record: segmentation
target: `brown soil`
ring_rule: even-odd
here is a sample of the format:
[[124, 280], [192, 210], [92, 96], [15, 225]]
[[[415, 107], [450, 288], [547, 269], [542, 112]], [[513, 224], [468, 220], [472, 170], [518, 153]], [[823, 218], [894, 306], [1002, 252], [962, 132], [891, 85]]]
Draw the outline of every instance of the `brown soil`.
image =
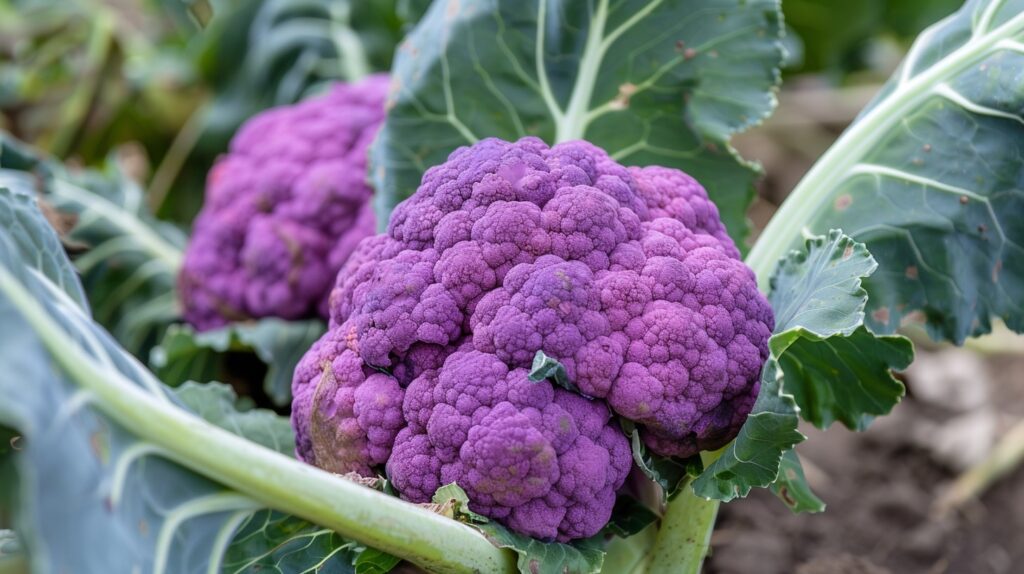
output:
[[[837, 427], [826, 432], [804, 429], [811, 438], [799, 448], [812, 486], [829, 507], [820, 515], [793, 515], [769, 492], [759, 489], [746, 499], [723, 506], [706, 571], [715, 574], [836, 574], [903, 573], [998, 574], [1024, 573], [1024, 469], [1020, 468], [991, 487], [982, 497], [942, 520], [931, 512], [932, 504], [957, 473], [938, 462], [928, 449], [907, 441], [906, 425], [879, 422], [866, 433], [853, 433]], [[1024, 362], [1019, 358], [990, 359], [993, 403], [1002, 418], [1013, 419], [1024, 415]], [[911, 396], [891, 416], [897, 421], [935, 415]]]

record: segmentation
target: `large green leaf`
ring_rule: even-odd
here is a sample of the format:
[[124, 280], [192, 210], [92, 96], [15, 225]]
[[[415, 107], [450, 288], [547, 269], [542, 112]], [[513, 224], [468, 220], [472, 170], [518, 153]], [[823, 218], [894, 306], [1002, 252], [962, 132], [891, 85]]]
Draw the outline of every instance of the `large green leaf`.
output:
[[35, 196], [21, 188], [0, 187], [0, 229], [5, 230], [11, 249], [16, 249], [15, 253], [23, 259], [33, 261], [33, 267], [45, 276], [50, 283], [62, 291], [71, 302], [85, 313], [88, 313], [88, 304], [83, 290], [72, 267], [67, 265], [63, 247], [57, 237], [53, 234], [47, 221], [37, 207]]
[[[866, 426], [872, 416], [887, 413], [903, 394], [903, 386], [892, 376], [892, 370], [906, 368], [914, 353], [908, 339], [898, 336], [876, 336], [863, 326], [867, 295], [860, 282], [877, 267], [866, 248], [836, 230], [826, 236], [808, 239], [802, 251], [793, 251], [779, 262], [771, 281], [769, 298], [776, 315], [776, 326], [769, 343], [770, 356], [762, 372], [760, 395], [739, 435], [692, 485], [697, 495], [726, 501], [747, 495], [751, 488], [772, 485], [778, 477], [784, 454], [805, 438], [797, 429], [798, 414], [822, 428], [837, 420], [859, 430]], [[798, 494], [802, 500], [791, 508], [812, 510], [814, 498], [790, 459], [789, 470], [775, 490], [785, 488]]]
[[185, 241], [185, 235], [172, 225], [158, 221], [149, 214], [141, 188], [112, 166], [105, 172], [86, 170], [74, 171], [0, 132], [0, 185], [35, 191], [61, 214], [71, 216], [73, 224], [65, 238], [83, 252], [74, 261], [93, 306], [95, 319], [109, 329], [122, 345], [137, 354], [143, 354], [157, 341], [158, 333], [177, 317], [178, 309], [173, 291]]
[[[196, 572], [218, 567], [237, 527], [255, 511], [270, 508], [314, 523], [430, 568], [460, 571], [501, 569], [511, 558], [465, 526], [343, 478], [319, 470], [210, 424], [192, 413], [89, 317], [85, 308], [60, 283], [70, 275], [70, 263], [58, 247], [58, 239], [40, 215], [24, 216], [32, 205], [31, 193], [4, 191], [0, 193], [0, 217], [18, 224], [0, 227], [0, 362], [5, 366], [0, 381], [0, 426], [16, 430], [24, 447], [2, 457], [0, 472], [9, 475], [10, 462], [17, 471], [14, 522], [38, 571], [99, 572]], [[250, 427], [216, 409], [206, 414], [237, 431]]]
[[251, 323], [242, 323], [199, 333], [187, 325], [173, 325], [167, 330], [161, 343], [151, 351], [150, 363], [156, 373], [165, 384], [177, 385], [189, 380], [203, 382], [222, 379], [227, 375], [225, 361], [227, 352], [254, 352], [267, 367], [263, 390], [276, 405], [285, 406], [291, 402], [291, 385], [294, 368], [302, 356], [323, 333], [325, 326], [320, 320], [298, 321], [287, 321], [275, 318], [268, 318]]
[[729, 136], [759, 122], [772, 109], [781, 56], [781, 21], [778, 0], [479, 0], [438, 0], [400, 47], [393, 68], [393, 85], [388, 118], [371, 152], [371, 175], [377, 190], [378, 221], [385, 225], [394, 206], [415, 191], [426, 168], [441, 163], [455, 148], [492, 136], [511, 140], [533, 134], [551, 143], [583, 138], [603, 148], [624, 164], [674, 166], [686, 171], [704, 183], [734, 238], [746, 235], [745, 215], [756, 171], [737, 156], [728, 145]]
[[[168, 461], [156, 445], [136, 440], [119, 425], [95, 411], [96, 395], [74, 386], [43, 347], [23, 313], [20, 298], [38, 292], [43, 300], [32, 311], [65, 320], [67, 344], [118, 376], [147, 380], [152, 400], [172, 404], [153, 378], [144, 379], [140, 368], [103, 333], [89, 327], [91, 323], [84, 310], [55, 287], [48, 277], [21, 263], [21, 256], [14, 248], [14, 238], [24, 232], [6, 229], [0, 233], [0, 320], [5, 325], [0, 352], [6, 370], [0, 380], [0, 422], [22, 432], [25, 447], [13, 454], [21, 488], [14, 514], [37, 571], [111, 572], [142, 568], [148, 571], [187, 572], [204, 569], [208, 562], [217, 563], [218, 542], [231, 534], [230, 512], [254, 510], [254, 501], [231, 492]], [[63, 258], [63, 254], [40, 250], [34, 257]], [[10, 208], [9, 195], [0, 195], [0, 213]], [[46, 228], [34, 228], [29, 232], [43, 235]]]
[[801, 241], [801, 230], [817, 235], [836, 227], [868, 246], [881, 268], [864, 282], [870, 295], [866, 324], [881, 332], [890, 332], [905, 324], [923, 322], [933, 337], [957, 341], [990, 331], [991, 316], [1001, 317], [1013, 330], [1024, 331], [1024, 266], [1014, 263], [1024, 257], [1024, 184], [1020, 157], [1024, 154], [1024, 96], [1019, 71], [1024, 64], [1024, 0], [970, 0], [960, 11], [925, 31], [914, 44], [902, 66], [870, 106], [805, 177], [771, 221], [747, 260], [764, 282], [776, 260]]

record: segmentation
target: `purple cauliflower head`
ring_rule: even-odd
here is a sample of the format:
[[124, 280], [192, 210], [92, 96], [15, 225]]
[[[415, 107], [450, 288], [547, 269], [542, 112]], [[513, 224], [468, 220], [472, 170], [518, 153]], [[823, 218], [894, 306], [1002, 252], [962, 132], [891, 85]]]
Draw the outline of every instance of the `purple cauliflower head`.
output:
[[[330, 330], [300, 361], [293, 383], [293, 416], [300, 459], [337, 472], [370, 472], [383, 466], [404, 499], [427, 502], [438, 487], [456, 481], [469, 495], [471, 509], [536, 538], [564, 541], [591, 536], [605, 524], [633, 460], [618, 418], [633, 420], [648, 448], [664, 456], [686, 457], [723, 446], [736, 435], [752, 408], [774, 321], [772, 311], [720, 221], [717, 210], [697, 181], [678, 170], [655, 167], [627, 169], [587, 142], [569, 142], [550, 147], [534, 137], [511, 143], [491, 138], [453, 152], [446, 163], [427, 170], [417, 192], [394, 210], [387, 233], [363, 240], [342, 269], [330, 297]], [[527, 379], [528, 368], [539, 350], [561, 362], [580, 394]]]
[[360, 241], [374, 232], [375, 223], [371, 200], [372, 190], [366, 182], [366, 153], [383, 119], [388, 80], [386, 75], [374, 75], [354, 84], [336, 84], [325, 94], [294, 105], [270, 109], [250, 118], [233, 139], [228, 153], [218, 161], [209, 174], [204, 207], [196, 219], [179, 280], [185, 319], [199, 330], [211, 329], [233, 321], [272, 316], [293, 319], [328, 314], [327, 298], [338, 271]]

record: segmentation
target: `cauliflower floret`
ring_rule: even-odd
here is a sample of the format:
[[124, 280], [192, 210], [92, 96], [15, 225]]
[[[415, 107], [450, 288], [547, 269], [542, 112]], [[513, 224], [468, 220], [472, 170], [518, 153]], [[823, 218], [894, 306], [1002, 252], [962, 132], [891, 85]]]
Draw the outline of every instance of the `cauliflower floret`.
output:
[[[380, 468], [379, 437], [391, 440], [385, 468], [403, 498], [426, 502], [440, 485], [455, 481], [468, 492], [471, 508], [529, 536], [563, 541], [592, 536], [605, 524], [632, 461], [628, 442], [616, 418], [633, 420], [651, 451], [680, 458], [723, 446], [736, 435], [752, 407], [774, 320], [771, 310], [720, 221], [717, 210], [698, 183], [680, 171], [658, 167], [625, 168], [585, 141], [548, 146], [534, 137], [512, 143], [491, 139], [455, 151], [446, 163], [427, 170], [418, 191], [394, 210], [387, 233], [363, 241], [338, 276], [331, 298], [331, 331], [324, 340], [346, 340], [345, 350], [314, 346], [311, 362], [351, 371], [330, 378], [364, 386], [361, 376], [391, 377], [390, 390], [402, 393], [402, 428], [349, 422], [353, 415], [321, 416], [322, 406], [311, 403], [313, 379], [300, 368], [294, 383], [294, 420], [302, 459], [341, 472]], [[560, 361], [582, 394], [527, 380], [527, 371], [538, 350]], [[339, 455], [322, 462], [316, 445], [322, 435]], [[337, 436], [349, 441], [355, 456], [337, 446]], [[394, 409], [390, 397], [380, 408]]]
[[426, 503], [440, 485], [456, 482], [466, 490], [473, 510], [502, 520], [515, 530], [537, 538], [567, 540], [596, 533], [609, 519], [616, 492], [630, 470], [631, 455], [627, 439], [612, 423], [610, 411], [601, 402], [590, 401], [545, 382], [529, 382], [526, 369], [511, 369], [494, 355], [470, 350], [452, 353], [441, 369], [424, 373], [409, 385], [404, 406], [408, 426], [399, 433], [392, 456], [387, 463], [387, 474], [405, 499]]
[[362, 239], [374, 233], [375, 221], [370, 199], [373, 192], [366, 182], [366, 152], [383, 119], [388, 77], [376, 74], [356, 84], [337, 84], [326, 94], [294, 105], [271, 109], [251, 118], [233, 138], [228, 154], [219, 160], [208, 176], [206, 202], [196, 221], [179, 280], [185, 320], [203, 331], [233, 321], [270, 316], [292, 319], [328, 314], [328, 296], [338, 271]]

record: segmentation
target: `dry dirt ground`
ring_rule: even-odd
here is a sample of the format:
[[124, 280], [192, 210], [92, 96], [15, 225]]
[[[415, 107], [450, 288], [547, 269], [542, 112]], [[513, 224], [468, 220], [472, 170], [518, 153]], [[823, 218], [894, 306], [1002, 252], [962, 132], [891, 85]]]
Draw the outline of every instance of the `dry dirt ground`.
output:
[[965, 352], [954, 352], [950, 355], [923, 353], [918, 360], [929, 369], [907, 373], [909, 395], [890, 417], [879, 419], [866, 433], [853, 433], [837, 427], [826, 432], [804, 429], [811, 439], [798, 449], [808, 468], [808, 480], [828, 506], [825, 514], [793, 516], [771, 493], [760, 489], [746, 499], [723, 506], [706, 571], [715, 574], [847, 574], [894, 573], [1009, 574], [1024, 573], [1024, 469], [1020, 468], [998, 481], [978, 499], [939, 519], [933, 511], [936, 501], [959, 471], [985, 455], [1011, 422], [1024, 417], [1024, 357], [998, 356], [979, 361]]

